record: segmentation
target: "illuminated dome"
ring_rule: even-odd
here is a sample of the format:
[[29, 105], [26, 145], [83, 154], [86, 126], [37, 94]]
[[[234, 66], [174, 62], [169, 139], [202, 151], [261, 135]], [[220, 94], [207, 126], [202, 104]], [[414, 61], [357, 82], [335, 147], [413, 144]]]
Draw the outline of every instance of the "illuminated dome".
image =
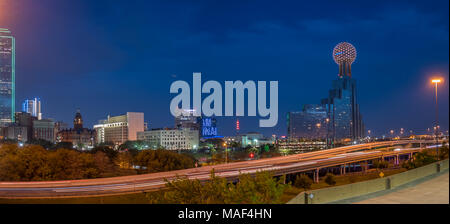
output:
[[342, 42], [335, 46], [335, 48], [333, 50], [333, 58], [336, 63], [340, 65], [344, 63], [350, 65], [353, 63], [356, 57], [356, 51], [355, 47], [351, 44], [347, 42]]

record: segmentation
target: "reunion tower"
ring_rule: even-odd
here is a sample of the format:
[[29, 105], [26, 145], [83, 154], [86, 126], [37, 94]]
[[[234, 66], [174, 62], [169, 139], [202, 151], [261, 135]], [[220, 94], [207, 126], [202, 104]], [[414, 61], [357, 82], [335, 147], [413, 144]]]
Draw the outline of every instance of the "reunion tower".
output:
[[335, 62], [339, 65], [339, 76], [341, 77], [346, 76], [351, 77], [351, 66], [354, 61], [355, 61], [357, 53], [355, 47], [351, 44], [347, 42], [342, 42], [340, 43], [334, 47], [333, 52], [333, 58]]
[[355, 60], [357, 55], [356, 48], [351, 44], [347, 42], [339, 42], [334, 48], [332, 54], [334, 60], [339, 67], [339, 78], [333, 81], [332, 88], [329, 93], [328, 99], [323, 100], [323, 103], [328, 104], [328, 112], [331, 125], [329, 127], [329, 131], [331, 132], [332, 142], [344, 139], [358, 140], [363, 137], [365, 128], [357, 101], [356, 81], [352, 76], [352, 64]]

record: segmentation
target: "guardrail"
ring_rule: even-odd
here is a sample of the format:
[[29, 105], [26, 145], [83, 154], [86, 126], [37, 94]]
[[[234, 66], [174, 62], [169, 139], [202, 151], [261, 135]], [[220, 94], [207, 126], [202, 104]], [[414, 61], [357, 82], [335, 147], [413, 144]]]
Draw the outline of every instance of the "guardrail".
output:
[[[414, 169], [390, 176], [382, 178], [350, 184], [339, 186], [309, 191], [307, 193], [303, 192], [299, 194], [288, 202], [287, 204], [319, 204], [328, 203], [364, 195], [384, 190], [395, 188], [413, 181], [436, 173], [443, 172], [449, 169], [449, 159], [445, 160]], [[310, 197], [312, 193], [313, 197]]]

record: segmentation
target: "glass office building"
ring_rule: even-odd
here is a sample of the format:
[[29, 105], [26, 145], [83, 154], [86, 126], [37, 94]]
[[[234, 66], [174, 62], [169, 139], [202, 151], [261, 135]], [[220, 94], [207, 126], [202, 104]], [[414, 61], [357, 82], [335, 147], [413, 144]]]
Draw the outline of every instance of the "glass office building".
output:
[[0, 28], [0, 126], [6, 126], [14, 121], [15, 103], [15, 40], [11, 33], [8, 29]]
[[326, 139], [327, 135], [327, 130], [328, 126], [327, 119], [328, 115], [327, 113], [327, 109], [324, 105], [314, 104], [307, 104], [303, 106], [303, 110], [298, 112], [289, 112], [287, 117], [288, 127], [288, 136], [291, 138], [317, 139]]
[[329, 97], [321, 102], [326, 106], [330, 119], [330, 127], [329, 131], [333, 141], [346, 139], [349, 140], [356, 140], [364, 136], [364, 126], [357, 102], [356, 93], [356, 81], [349, 76], [340, 76], [338, 80], [334, 80], [332, 84], [332, 88], [329, 93]]

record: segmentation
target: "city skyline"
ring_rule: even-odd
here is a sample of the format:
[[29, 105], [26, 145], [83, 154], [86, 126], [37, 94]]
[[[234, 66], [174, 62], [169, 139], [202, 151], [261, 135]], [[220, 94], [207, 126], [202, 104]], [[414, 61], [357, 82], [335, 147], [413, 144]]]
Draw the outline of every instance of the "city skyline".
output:
[[[160, 14], [149, 16], [141, 11], [129, 18], [124, 18], [126, 10], [143, 6], [138, 2], [122, 8], [115, 5], [107, 5], [105, 10], [95, 15], [99, 2], [88, 6], [84, 2], [70, 3], [42, 2], [48, 8], [24, 1], [19, 1], [1, 7], [10, 11], [0, 17], [0, 27], [9, 29], [16, 40], [16, 104], [29, 96], [39, 96], [42, 100], [42, 108], [47, 117], [67, 122], [71, 120], [76, 108], [81, 108], [86, 126], [90, 127], [107, 115], [119, 115], [129, 111], [144, 112], [150, 128], [173, 127], [173, 119], [168, 108], [170, 100], [169, 87], [171, 82], [178, 79], [188, 80], [192, 72], [203, 72], [205, 80], [279, 80], [279, 122], [275, 128], [257, 128], [257, 118], [239, 117], [242, 132], [258, 131], [268, 136], [272, 134], [287, 135], [286, 118], [287, 111], [299, 111], [302, 105], [317, 102], [330, 87], [329, 80], [337, 78], [338, 71], [330, 55], [332, 47], [341, 41], [349, 41], [358, 49], [358, 58], [354, 65], [352, 76], [358, 81], [358, 99], [366, 126], [375, 135], [387, 134], [388, 130], [411, 130], [424, 132], [434, 124], [433, 85], [429, 85], [429, 79], [435, 75], [441, 76], [444, 81], [439, 88], [439, 122], [443, 131], [448, 130], [448, 21], [440, 19], [448, 17], [448, 2], [434, 5], [433, 9], [410, 3], [386, 4], [376, 12], [369, 11], [367, 15], [360, 15], [357, 7], [348, 9], [349, 18], [336, 21], [337, 14], [331, 14], [323, 19], [297, 15], [283, 7], [288, 12], [284, 16], [278, 13], [267, 21], [260, 19], [249, 20], [245, 15], [238, 14], [245, 27], [207, 13], [218, 24], [215, 29], [200, 22], [199, 14], [208, 9], [220, 13], [223, 6], [203, 4], [188, 7], [189, 15], [178, 16], [162, 23], [163, 28], [151, 22], [151, 18], [164, 18]], [[236, 118], [218, 118], [219, 135], [233, 135]], [[17, 13], [23, 10], [40, 19], [36, 27], [26, 26], [24, 18], [17, 17]], [[186, 17], [189, 23], [180, 38], [165, 38], [177, 33], [175, 25]], [[96, 29], [107, 20], [113, 20], [115, 15], [133, 23], [132, 28], [121, 22], [115, 26], [108, 22], [102, 30]], [[58, 22], [52, 20], [62, 15], [56, 8], [74, 7], [65, 20]], [[76, 38], [69, 36], [75, 32], [60, 25], [75, 24], [75, 30], [88, 34]], [[345, 23], [353, 17], [360, 20], [358, 29], [352, 30]], [[384, 35], [365, 36], [386, 25]], [[108, 36], [118, 27], [127, 32], [116, 37]], [[147, 27], [161, 28], [159, 36], [143, 29]], [[261, 9], [254, 11], [255, 16], [268, 10], [267, 4], [261, 3]], [[285, 16], [292, 17], [302, 25], [287, 24]], [[45, 25], [56, 29], [49, 33], [37, 28]], [[161, 3], [152, 5], [154, 10], [171, 6]], [[320, 39], [333, 33], [338, 35], [325, 41]], [[45, 57], [30, 61], [38, 53], [43, 53]], [[242, 55], [236, 56], [232, 50], [243, 49]], [[87, 46], [88, 52], [74, 48], [71, 44], [78, 47]], [[320, 12], [318, 5], [304, 6]], [[30, 32], [36, 33], [36, 40], [30, 40]], [[82, 13], [83, 19], [76, 19], [82, 9], [87, 11]], [[379, 11], [383, 15], [379, 20], [375, 20]], [[131, 42], [122, 42], [124, 37], [130, 38]], [[171, 9], [175, 12], [182, 9], [178, 6]], [[331, 10], [326, 6], [320, 14]], [[46, 10], [53, 10], [54, 14], [48, 15]], [[420, 47], [412, 45], [420, 41]], [[443, 51], [433, 51], [437, 47]], [[295, 8], [304, 10], [300, 5]], [[34, 45], [37, 40], [42, 44]]]

